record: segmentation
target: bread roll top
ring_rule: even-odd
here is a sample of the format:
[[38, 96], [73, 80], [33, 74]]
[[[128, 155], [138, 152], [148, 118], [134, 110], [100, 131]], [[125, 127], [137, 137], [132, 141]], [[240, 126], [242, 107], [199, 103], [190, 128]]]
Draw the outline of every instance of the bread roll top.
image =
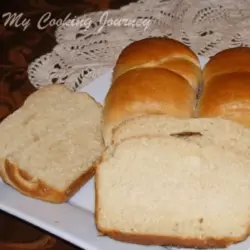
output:
[[204, 69], [204, 87], [199, 101], [198, 112], [200, 117], [222, 117], [236, 121], [250, 128], [250, 48], [243, 48], [238, 48], [228, 49], [218, 53], [208, 62]]
[[118, 77], [110, 89], [106, 97], [103, 111], [104, 123], [104, 138], [106, 142], [111, 139], [111, 135], [112, 129], [127, 118], [143, 114], [166, 114], [170, 116], [182, 118], [192, 117], [194, 109], [196, 94], [184, 78], [173, 72], [162, 68], [139, 68], [127, 72]]
[[113, 72], [112, 84], [105, 98], [103, 114], [104, 121], [103, 134], [106, 144], [111, 141], [112, 131], [120, 123], [129, 118], [144, 114], [163, 114], [178, 118], [186, 118], [194, 116], [194, 109], [196, 101], [196, 97], [201, 79], [202, 73], [198, 57], [195, 54], [189, 47], [175, 40], [166, 38], [147, 38], [132, 43], [125, 48], [119, 56]]
[[212, 79], [209, 83], [204, 89], [200, 99], [199, 111], [201, 116], [216, 116], [233, 114], [236, 112], [241, 112], [243, 116], [246, 112], [250, 113], [250, 72], [240, 72], [236, 73], [232, 73], [224, 75], [219, 76]]
[[238, 48], [233, 48], [224, 50], [218, 53], [209, 60], [209, 61], [204, 68], [203, 73], [203, 77], [204, 85], [214, 77], [224, 74], [226, 74], [234, 72], [250, 72], [250, 48], [244, 47], [236, 47]]
[[201, 78], [201, 72], [199, 60], [193, 51], [187, 46], [182, 43], [172, 39], [166, 38], [147, 38], [132, 43], [123, 50], [120, 55], [115, 66], [113, 76], [113, 82], [121, 75], [130, 70], [137, 68], [150, 68], [154, 67], [165, 68], [170, 70], [184, 77], [196, 91], [199, 85]]

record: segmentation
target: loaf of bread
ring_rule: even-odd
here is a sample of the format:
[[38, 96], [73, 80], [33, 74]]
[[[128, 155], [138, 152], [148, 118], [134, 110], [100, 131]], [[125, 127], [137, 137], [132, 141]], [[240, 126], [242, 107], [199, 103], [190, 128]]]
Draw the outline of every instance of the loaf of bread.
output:
[[[106, 150], [101, 163], [97, 166], [96, 177], [96, 223], [98, 229], [101, 233], [117, 240], [139, 244], [160, 245], [169, 245], [183, 247], [205, 248], [216, 247], [226, 247], [234, 243], [245, 240], [250, 233], [250, 130], [232, 121], [217, 118], [189, 119], [178, 119], [174, 121], [164, 116], [150, 116], [148, 121], [145, 116], [127, 121], [124, 135]], [[137, 135], [130, 133], [129, 128], [138, 131]], [[155, 131], [152, 130], [155, 123]]]
[[165, 114], [173, 117], [184, 118], [192, 117], [194, 113], [197, 92], [201, 81], [201, 70], [198, 58], [190, 48], [179, 42], [172, 39], [162, 38], [147, 38], [133, 43], [124, 49], [121, 53], [114, 68], [112, 82], [111, 86], [105, 98], [103, 114], [104, 123], [103, 132], [104, 139], [106, 144], [110, 143], [113, 129], [126, 119], [139, 115], [148, 114]]
[[250, 48], [234, 48], [232, 49], [228, 49], [217, 54], [208, 62], [204, 69], [203, 77], [204, 85], [203, 90], [199, 101], [198, 110], [198, 115], [201, 117], [222, 117], [226, 119], [234, 120], [250, 128]]
[[39, 89], [27, 99], [21, 108], [6, 118], [0, 125], [0, 175], [4, 181], [25, 195], [50, 202], [59, 203], [67, 201], [78, 189], [94, 175], [95, 171], [95, 165], [102, 153], [104, 148], [101, 131], [102, 121], [102, 106], [94, 101], [95, 100], [86, 93], [76, 93], [72, 92], [62, 85], [50, 85], [50, 86]]
[[[223, 51], [215, 55], [206, 65], [201, 76], [201, 71], [198, 59], [190, 49], [179, 42], [171, 39], [149, 38], [132, 43], [122, 51], [114, 68], [111, 86], [105, 100], [103, 114], [104, 123], [103, 135], [107, 148], [96, 170], [96, 209], [95, 213], [97, 229], [103, 234], [121, 241], [150, 245], [168, 245], [199, 248], [224, 247], [245, 240], [250, 234], [250, 129], [245, 127], [250, 127], [250, 48], [236, 48]], [[198, 90], [202, 91], [198, 98]]]

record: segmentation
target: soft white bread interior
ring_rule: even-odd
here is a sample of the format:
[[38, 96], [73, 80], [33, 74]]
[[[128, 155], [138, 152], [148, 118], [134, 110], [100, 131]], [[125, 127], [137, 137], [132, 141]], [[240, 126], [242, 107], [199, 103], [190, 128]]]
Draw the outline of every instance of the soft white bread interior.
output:
[[204, 87], [199, 101], [198, 110], [198, 115], [201, 117], [222, 117], [226, 119], [230, 119], [238, 122], [250, 128], [250, 48], [233, 48], [221, 52], [215, 55], [207, 64], [204, 69]]
[[[28, 97], [21, 108], [20, 108], [3, 120], [0, 126], [0, 136], [1, 140], [0, 147], [0, 158], [5, 158], [6, 155], [24, 148], [35, 140], [37, 136], [41, 137], [50, 133], [54, 132], [59, 128], [64, 128], [66, 124], [70, 123], [84, 111], [86, 112], [87, 106], [85, 105], [93, 106], [93, 99], [84, 93], [74, 93], [74, 95], [65, 87], [61, 85], [51, 85], [40, 89]], [[101, 105], [97, 104], [94, 106], [99, 106], [101, 111]]]
[[196, 247], [200, 248], [223, 247], [246, 239], [250, 233], [250, 130], [234, 122], [216, 119], [195, 119], [178, 121], [184, 126], [177, 125], [178, 129], [170, 125], [168, 136], [165, 127], [161, 136], [140, 136], [127, 138], [111, 145], [106, 151], [102, 161], [97, 167], [96, 176], [96, 222], [98, 230], [103, 234], [121, 241], [143, 244], [162, 245], [170, 245], [184, 247]]
[[114, 68], [112, 83], [110, 88], [105, 98], [103, 114], [104, 121], [103, 134], [105, 142], [108, 145], [111, 141], [112, 130], [122, 122], [131, 117], [139, 115], [156, 113], [165, 114], [174, 117], [185, 118], [194, 116], [194, 111], [198, 89], [200, 85], [201, 75], [201, 70], [198, 58], [190, 48], [183, 44], [175, 40], [166, 38], [147, 38], [132, 43], [121, 52]]
[[24, 194], [36, 198], [53, 202], [63, 202], [70, 198], [86, 181], [94, 175], [95, 169], [95, 165], [102, 153], [104, 148], [101, 131], [102, 119], [102, 109], [101, 105], [95, 102], [93, 98], [86, 93], [75, 93], [63, 86], [57, 85], [51, 85], [38, 90], [28, 98], [22, 107], [4, 120], [0, 125], [0, 134], [1, 140], [0, 144], [1, 170], [1, 175], [3, 180]]

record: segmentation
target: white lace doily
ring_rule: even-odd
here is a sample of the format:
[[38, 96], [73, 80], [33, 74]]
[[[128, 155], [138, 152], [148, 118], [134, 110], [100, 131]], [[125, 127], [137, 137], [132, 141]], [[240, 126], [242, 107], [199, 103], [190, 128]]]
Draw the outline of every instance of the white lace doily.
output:
[[189, 46], [199, 55], [209, 57], [224, 49], [240, 46], [250, 46], [250, 0], [162, 0], [141, 0], [135, 3], [132, 3], [117, 10], [111, 10], [87, 14], [71, 20], [57, 28], [55, 35], [57, 44], [50, 53], [42, 56], [31, 63], [28, 69], [29, 81], [37, 88], [44, 85], [56, 83], [64, 84], [75, 90], [89, 83], [97, 77], [103, 74], [114, 65], [121, 50], [126, 46], [133, 41], [152, 36], [165, 36], [173, 38], [180, 41]]

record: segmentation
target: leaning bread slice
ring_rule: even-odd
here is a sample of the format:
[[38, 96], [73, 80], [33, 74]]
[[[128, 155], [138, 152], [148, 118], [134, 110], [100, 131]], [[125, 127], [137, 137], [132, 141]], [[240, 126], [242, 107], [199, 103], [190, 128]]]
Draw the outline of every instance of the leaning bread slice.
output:
[[67, 126], [68, 123], [81, 115], [85, 120], [84, 116], [89, 109], [100, 110], [101, 106], [94, 101], [87, 93], [74, 93], [62, 85], [50, 85], [36, 91], [28, 97], [22, 106], [16, 111], [8, 116], [0, 125], [0, 136], [1, 140], [0, 145], [0, 177], [4, 159], [5, 159], [8, 154], [21, 150], [34, 141], [46, 134], [54, 134], [57, 129]]
[[[247, 145], [242, 145], [241, 138], [250, 135], [243, 129], [227, 135], [234, 143], [221, 142], [217, 145], [209, 142], [209, 138], [203, 135], [198, 136], [202, 140], [198, 141], [196, 135], [192, 141], [192, 135], [187, 136], [144, 136], [125, 139], [115, 144], [106, 151], [102, 162], [98, 165], [96, 173], [96, 224], [99, 231], [105, 235], [121, 241], [142, 244], [208, 248], [213, 247], [225, 247], [237, 242], [246, 240], [250, 232], [250, 141], [244, 141]], [[215, 137], [223, 132], [216, 129], [216, 123], [210, 128], [213, 132]], [[198, 129], [195, 133], [201, 133]]]
[[103, 149], [103, 143], [101, 131], [102, 119], [101, 113], [102, 109], [101, 105], [97, 103], [86, 93], [74, 93], [65, 88], [53, 86], [44, 90], [39, 90], [29, 98], [23, 106], [1, 125], [4, 132], [3, 139], [0, 144], [1, 154], [2, 160], [1, 173], [3, 180], [24, 194], [39, 199], [57, 203], [66, 201], [95, 173], [95, 164], [102, 153]]

